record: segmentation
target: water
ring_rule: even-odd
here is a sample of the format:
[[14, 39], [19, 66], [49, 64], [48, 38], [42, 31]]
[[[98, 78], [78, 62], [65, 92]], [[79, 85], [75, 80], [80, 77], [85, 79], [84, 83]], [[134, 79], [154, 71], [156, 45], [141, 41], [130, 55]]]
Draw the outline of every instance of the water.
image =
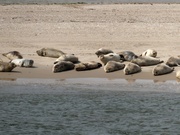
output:
[[180, 127], [180, 94], [179, 83], [171, 81], [164, 83], [157, 83], [155, 84], [151, 81], [145, 81], [141, 80], [134, 83], [130, 83], [125, 80], [111, 80], [85, 79], [77, 80], [79, 79], [59, 80], [33, 80], [20, 79], [12, 81], [0, 81], [0, 134], [3, 135], [53, 135], [57, 134], [64, 135], [132, 135], [136, 134], [149, 135], [159, 134], [168, 135], [176, 135], [180, 133], [179, 125]]
[[180, 1], [178, 0], [0, 0], [0, 4], [54, 4], [71, 3], [79, 3], [96, 4], [102, 4], [123, 3], [180, 3]]

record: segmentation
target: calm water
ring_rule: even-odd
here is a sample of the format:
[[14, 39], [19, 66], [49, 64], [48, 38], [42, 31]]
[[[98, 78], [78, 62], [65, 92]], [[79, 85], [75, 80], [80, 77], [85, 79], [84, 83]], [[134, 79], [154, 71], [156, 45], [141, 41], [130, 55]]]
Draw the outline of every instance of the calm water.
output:
[[104, 81], [90, 79], [85, 80], [83, 79], [84, 82], [76, 80], [41, 80], [41, 82], [38, 80], [22, 80], [6, 81], [0, 81], [0, 135], [58, 135], [56, 134], [64, 135], [133, 135], [137, 134], [148, 135], [178, 135], [180, 131], [180, 84], [176, 82], [157, 83], [142, 81], [137, 81], [134, 83], [130, 83], [125, 80], [102, 80]]
[[56, 4], [65, 3], [76, 3], [81, 2], [91, 4], [100, 4], [115, 3], [180, 3], [180, 1], [178, 0], [0, 0], [0, 4], [13, 4], [17, 3], [22, 4], [30, 4], [34, 3], [41, 4], [49, 4], [58, 3]]

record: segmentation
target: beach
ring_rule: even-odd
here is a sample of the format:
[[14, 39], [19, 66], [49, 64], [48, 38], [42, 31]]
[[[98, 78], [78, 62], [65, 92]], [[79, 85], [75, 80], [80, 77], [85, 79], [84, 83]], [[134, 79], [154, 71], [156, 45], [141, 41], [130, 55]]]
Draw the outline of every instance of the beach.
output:
[[[127, 76], [123, 74], [123, 71], [119, 71], [111, 73], [105, 73], [103, 67], [92, 71], [78, 72], [74, 70], [60, 73], [52, 73], [52, 68], [55, 58], [42, 57], [37, 55], [36, 51], [42, 48], [51, 48], [58, 49], [66, 53], [75, 54], [81, 62], [95, 61], [100, 62], [99, 58], [94, 53], [100, 48], [107, 48], [113, 50], [114, 52], [127, 51], [131, 51], [138, 55], [148, 49], [154, 49], [158, 52], [157, 57], [165, 62], [171, 56], [178, 56], [180, 47], [179, 45], [180, 41], [179, 37], [180, 33], [180, 4], [119, 4], [97, 5], [75, 4], [66, 4], [64, 5], [14, 5], [0, 6], [0, 45], [1, 47], [0, 54], [12, 51], [19, 51], [23, 56], [25, 58], [34, 60], [34, 68], [16, 68], [10, 73], [0, 73], [0, 78], [59, 78], [63, 79], [68, 78], [86, 78], [90, 77], [99, 78], [111, 78], [143, 79], [164, 80], [176, 80], [175, 73], [180, 67], [175, 67], [175, 71], [171, 74], [155, 77], [151, 73], [154, 66], [146, 67], [142, 67], [142, 72], [134, 75]], [[0, 58], [4, 61], [10, 61], [1, 54]]]
[[0, 5], [0, 58], [7, 63], [9, 60], [1, 54], [13, 51], [18, 51], [22, 54], [24, 58], [33, 60], [34, 64], [33, 68], [16, 67], [12, 72], [0, 72], [0, 134], [40, 134], [47, 135], [51, 134], [72, 135], [101, 135], [154, 134], [179, 134], [180, 116], [179, 110], [180, 106], [179, 101], [180, 94], [179, 83], [175, 76], [180, 67], [176, 67], [172, 73], [155, 77], [152, 73], [153, 66], [142, 67], [142, 71], [132, 75], [124, 75], [123, 70], [110, 73], [105, 73], [103, 66], [98, 69], [86, 71], [77, 71], [73, 70], [56, 73], [52, 72], [53, 63], [57, 58], [42, 57], [37, 55], [36, 51], [43, 48], [52, 48], [57, 49], [69, 54], [75, 54], [81, 62], [95, 61], [100, 62], [99, 58], [94, 53], [100, 48], [108, 48], [115, 52], [126, 51], [131, 51], [138, 55], [148, 49], [153, 49], [157, 51], [157, 57], [165, 62], [170, 56], [178, 57], [180, 48], [180, 4], [106, 4], [101, 5], [91, 4], [73, 4], [33, 5], [30, 4], [26, 5]]

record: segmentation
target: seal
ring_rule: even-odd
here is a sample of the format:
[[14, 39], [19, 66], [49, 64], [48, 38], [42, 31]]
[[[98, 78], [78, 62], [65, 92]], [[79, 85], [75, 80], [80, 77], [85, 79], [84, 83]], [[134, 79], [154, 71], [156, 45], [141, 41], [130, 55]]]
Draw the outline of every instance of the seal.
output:
[[113, 51], [109, 49], [101, 48], [99, 49], [97, 49], [99, 50], [94, 53], [97, 55], [98, 58], [100, 55], [105, 55], [111, 53], [113, 53]]
[[180, 58], [178, 57], [171, 57], [166, 61], [166, 65], [170, 66], [171, 67], [176, 66], [180, 66]]
[[10, 72], [17, 66], [13, 63], [4, 62], [0, 61], [0, 72]]
[[176, 78], [180, 79], [180, 70], [179, 70], [177, 71], [176, 72]]
[[36, 52], [39, 56], [46, 57], [59, 58], [60, 56], [66, 54], [60, 50], [55, 49], [51, 48], [43, 48], [41, 49], [36, 51]]
[[165, 62], [161, 60], [153, 57], [145, 56], [139, 56], [138, 58], [131, 60], [131, 62], [136, 64], [140, 66], [148, 66], [155, 65]]
[[126, 64], [126, 65], [123, 71], [125, 75], [128, 75], [136, 73], [141, 72], [141, 67], [138, 65], [133, 63], [130, 63]]
[[143, 52], [140, 56], [144, 56], [155, 57], [157, 56], [157, 51], [153, 49], [147, 49], [147, 50]]
[[10, 60], [17, 59], [22, 59], [24, 57], [19, 53], [21, 52], [15, 51], [11, 51], [7, 53], [6, 53], [1, 54], [6, 57]]
[[121, 60], [125, 61], [129, 61], [129, 62], [133, 59], [138, 58], [138, 56], [131, 51], [124, 51], [116, 53], [119, 54], [121, 58]]
[[91, 61], [89, 62], [76, 64], [75, 66], [75, 70], [78, 71], [82, 71], [96, 69], [101, 67], [103, 65], [101, 63], [93, 61]]
[[110, 61], [114, 61], [121, 62], [122, 61], [120, 55], [116, 53], [111, 53], [104, 55], [100, 55], [99, 57], [101, 62], [102, 62], [105, 66], [107, 62]]
[[15, 59], [9, 62], [16, 64], [15, 65], [17, 66], [22, 67], [33, 67], [34, 61], [30, 59]]
[[61, 72], [74, 69], [75, 66], [72, 62], [68, 61], [61, 61], [57, 62], [57, 63], [53, 65], [52, 72], [57, 73], [57, 72]]
[[79, 62], [78, 57], [77, 57], [73, 54], [65, 54], [63, 55], [62, 55], [57, 59], [56, 60], [54, 63], [54, 64], [58, 62], [59, 61], [69, 61], [73, 63], [78, 63]]
[[170, 73], [174, 71], [174, 68], [172, 67], [167, 66], [169, 65], [164, 64], [160, 64], [158, 65], [157, 65], [153, 68], [152, 73], [154, 76], [162, 75]]
[[125, 67], [125, 64], [118, 62], [114, 61], [111, 61], [107, 62], [107, 63], [104, 67], [104, 71], [107, 73], [116, 71], [121, 70]]

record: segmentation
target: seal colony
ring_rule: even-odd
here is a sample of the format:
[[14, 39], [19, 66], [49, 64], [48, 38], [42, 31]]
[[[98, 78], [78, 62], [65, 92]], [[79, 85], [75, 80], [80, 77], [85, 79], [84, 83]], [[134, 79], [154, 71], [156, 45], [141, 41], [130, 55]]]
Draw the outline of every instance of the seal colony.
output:
[[[144, 70], [140, 67], [147, 66], [153, 66], [152, 73], [153, 76], [168, 74], [174, 71], [175, 67], [175, 66], [179, 66], [180, 62], [180, 58], [179, 56], [175, 57], [171, 57], [165, 61], [165, 62], [158, 58], [157, 57], [157, 51], [153, 49], [148, 49], [140, 54], [138, 55], [133, 52], [128, 50], [126, 51], [121, 51], [116, 53], [116, 52], [106, 48], [101, 48], [95, 52], [93, 53], [97, 56], [97, 60], [94, 60], [85, 62], [81, 62], [78, 57], [74, 54], [69, 54], [57, 49], [51, 48], [43, 48], [36, 51], [37, 56], [55, 58], [52, 62], [52, 72], [54, 73], [67, 71], [72, 70], [80, 71], [93, 70], [97, 69], [102, 67], [105, 73], [115, 72], [121, 70], [123, 70], [124, 75], [132, 75], [143, 71]], [[6, 62], [0, 60], [0, 72], [10, 72], [15, 69], [13, 68], [20, 67], [33, 67], [34, 61], [35, 60], [29, 59], [25, 59], [20, 52], [16, 51], [11, 51], [7, 53], [3, 53], [2, 56], [6, 57], [10, 60]], [[177, 71], [176, 76], [176, 78], [180, 78], [180, 71]]]

